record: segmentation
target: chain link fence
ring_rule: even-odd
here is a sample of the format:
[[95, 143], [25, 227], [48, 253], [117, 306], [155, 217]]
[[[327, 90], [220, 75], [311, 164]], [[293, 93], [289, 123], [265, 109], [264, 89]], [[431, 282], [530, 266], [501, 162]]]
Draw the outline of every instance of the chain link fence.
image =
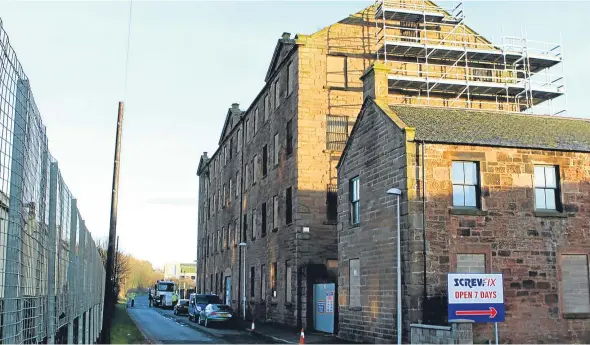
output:
[[102, 323], [105, 271], [95, 243], [87, 229], [78, 209], [77, 204], [63, 180], [57, 163], [49, 152], [46, 130], [34, 101], [28, 80], [11, 46], [0, 19], [0, 274], [0, 344], [28, 343], [93, 343], [99, 335]]

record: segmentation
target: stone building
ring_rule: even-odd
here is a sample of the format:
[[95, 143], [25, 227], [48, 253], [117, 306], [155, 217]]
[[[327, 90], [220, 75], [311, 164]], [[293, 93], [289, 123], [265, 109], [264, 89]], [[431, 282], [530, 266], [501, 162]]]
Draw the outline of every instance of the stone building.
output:
[[[503, 110], [528, 110], [563, 94], [562, 86], [543, 80], [542, 88], [531, 79], [534, 74], [562, 62], [559, 48], [524, 56], [522, 42], [512, 42], [511, 49], [502, 50], [465, 25], [460, 7], [447, 11], [426, 0], [388, 1], [376, 6], [370, 6], [311, 35], [285, 33], [278, 41], [265, 78], [265, 85], [245, 111], [235, 104], [228, 110], [217, 149], [210, 157], [206, 152], [201, 157], [197, 173], [199, 177], [198, 266], [197, 286], [201, 291], [220, 293], [236, 309], [241, 308], [242, 265], [245, 259], [246, 275], [247, 314], [257, 320], [314, 328], [314, 283], [338, 283], [337, 180], [336, 166], [363, 102], [363, 72], [376, 61], [387, 63], [389, 74], [377, 91], [387, 91], [391, 103]], [[333, 333], [338, 331], [338, 306], [334, 311]]]
[[[396, 197], [385, 192], [394, 186], [402, 191], [400, 204], [403, 311], [403, 336], [407, 339], [410, 323], [444, 325], [447, 321], [447, 299], [446, 276], [447, 272], [503, 273], [506, 321], [499, 324], [500, 342], [505, 343], [565, 343], [590, 341], [590, 306], [588, 258], [590, 247], [590, 121], [563, 117], [530, 115], [519, 113], [396, 104], [385, 87], [390, 72], [386, 66], [377, 64], [364, 75], [365, 100], [338, 166], [339, 268], [339, 335], [344, 338], [374, 342], [395, 340], [396, 308], [396, 206]], [[486, 342], [493, 337], [491, 324], [477, 324], [474, 329], [474, 342]]]

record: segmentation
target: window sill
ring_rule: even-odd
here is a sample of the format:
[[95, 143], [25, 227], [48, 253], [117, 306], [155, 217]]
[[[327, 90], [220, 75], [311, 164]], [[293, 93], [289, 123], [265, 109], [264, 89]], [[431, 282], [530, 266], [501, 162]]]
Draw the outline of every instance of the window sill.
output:
[[273, 234], [274, 233], [278, 232], [278, 228], [273, 228], [275, 229], [272, 229]]
[[563, 313], [563, 318], [566, 319], [586, 319], [590, 318], [590, 313]]
[[349, 228], [359, 228], [360, 226], [360, 221], [359, 223], [351, 224], [349, 224]]
[[562, 218], [566, 218], [569, 216], [565, 213], [564, 213], [557, 211], [540, 211], [538, 210], [533, 212], [536, 217], [545, 217]]
[[348, 310], [353, 311], [362, 311], [362, 307], [349, 307]]
[[261, 238], [262, 238], [266, 237], [266, 233], [262, 233], [264, 234], [261, 234]]
[[449, 211], [450, 214], [455, 215], [461, 215], [480, 216], [485, 216], [489, 213], [486, 211], [475, 208], [451, 208]]

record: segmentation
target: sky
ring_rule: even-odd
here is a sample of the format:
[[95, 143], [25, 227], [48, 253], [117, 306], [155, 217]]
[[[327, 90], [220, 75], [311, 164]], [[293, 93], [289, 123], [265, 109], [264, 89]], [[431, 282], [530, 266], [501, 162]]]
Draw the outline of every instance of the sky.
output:
[[[245, 110], [263, 86], [264, 77], [276, 43], [283, 32], [310, 34], [369, 5], [372, 1], [236, 1], [141, 1], [133, 1], [126, 89], [125, 84], [128, 22], [130, 5], [128, 1], [60, 2], [0, 1], [0, 18], [31, 84], [35, 100], [47, 128], [50, 148], [73, 195], [77, 198], [80, 211], [95, 239], [108, 237], [114, 144], [118, 101], [125, 101], [117, 230], [121, 250], [160, 266], [168, 262], [192, 262], [196, 257], [198, 181], [196, 171], [201, 152], [215, 152], [228, 108], [236, 101]], [[590, 2], [559, 1], [465, 1], [466, 23], [481, 34], [498, 42], [503, 35], [520, 35], [524, 26], [529, 39], [563, 44], [568, 116], [590, 118], [588, 108], [584, 106], [586, 82], [590, 80], [590, 70], [583, 67], [590, 54], [590, 48], [583, 25], [590, 10]]]

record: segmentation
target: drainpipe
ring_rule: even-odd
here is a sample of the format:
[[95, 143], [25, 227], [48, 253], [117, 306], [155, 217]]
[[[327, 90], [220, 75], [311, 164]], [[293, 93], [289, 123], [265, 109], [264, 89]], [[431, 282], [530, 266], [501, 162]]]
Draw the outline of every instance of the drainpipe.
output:
[[422, 181], [422, 189], [423, 219], [423, 292], [424, 304], [427, 299], [427, 269], [426, 238], [426, 228], [427, 224], [426, 213], [426, 185], [425, 178], [426, 180], [425, 169], [425, 143], [426, 142], [422, 141], [421, 148], [422, 152], [421, 157]]
[[[246, 148], [244, 121], [245, 113], [241, 118], [241, 134], [242, 138], [241, 141], [242, 145], [240, 155], [240, 203], [239, 207], [240, 211], [239, 221], [238, 219], [239, 229], [238, 227], [239, 238], [242, 238], [243, 204], [244, 182], [244, 167], [243, 163], [244, 159], [244, 152]], [[244, 261], [244, 267], [242, 267], [241, 252], [245, 247], [238, 246], [239, 251], [238, 256], [238, 295], [239, 296], [239, 292], [242, 291], [242, 281], [239, 277], [241, 271], [243, 271], [244, 276], [243, 279], [245, 282], [245, 258]], [[239, 303], [239, 298], [238, 299], [238, 311], [240, 308], [241, 303]], [[243, 240], [244, 244], [246, 241], [246, 237]], [[245, 314], [245, 310], [241, 312]]]

